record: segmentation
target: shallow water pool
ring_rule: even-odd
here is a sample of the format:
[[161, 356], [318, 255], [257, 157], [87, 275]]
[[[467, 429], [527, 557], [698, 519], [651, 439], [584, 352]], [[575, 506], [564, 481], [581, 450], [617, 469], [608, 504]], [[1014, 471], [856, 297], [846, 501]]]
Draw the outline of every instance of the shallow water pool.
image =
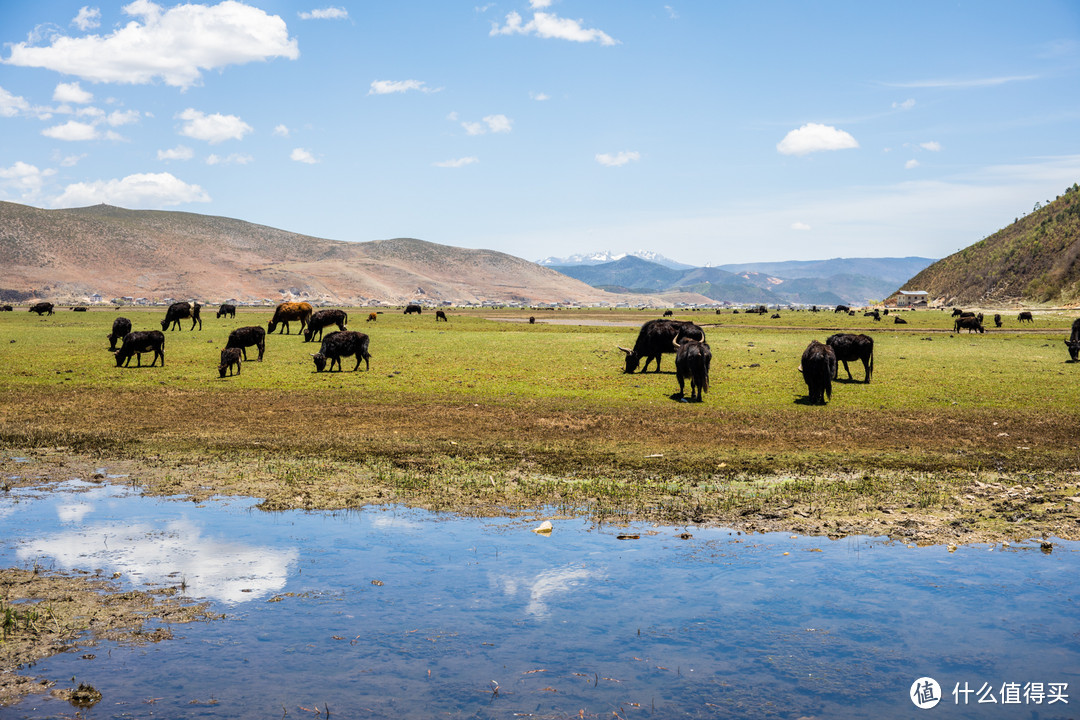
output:
[[[0, 560], [6, 565], [118, 572], [131, 585], [183, 585], [190, 596], [209, 599], [224, 620], [174, 626], [174, 640], [136, 647], [101, 643], [90, 661], [73, 652], [52, 657], [22, 672], [68, 684], [72, 677], [96, 687], [104, 696], [83, 718], [508, 718], [907, 718], [924, 716], [913, 700], [939, 703], [926, 718], [1063, 718], [1080, 716], [1080, 557], [1078, 544], [1056, 541], [1048, 554], [1037, 543], [915, 548], [865, 536], [838, 540], [688, 527], [604, 526], [582, 519], [556, 520], [550, 537], [531, 532], [540, 520], [459, 518], [390, 506], [354, 512], [261, 512], [249, 500], [221, 499], [199, 505], [180, 499], [149, 499], [127, 488], [74, 481], [47, 489], [11, 491], [0, 498]], [[0, 708], [1, 718], [71, 717], [77, 710], [56, 698], [31, 697], [11, 708]]]

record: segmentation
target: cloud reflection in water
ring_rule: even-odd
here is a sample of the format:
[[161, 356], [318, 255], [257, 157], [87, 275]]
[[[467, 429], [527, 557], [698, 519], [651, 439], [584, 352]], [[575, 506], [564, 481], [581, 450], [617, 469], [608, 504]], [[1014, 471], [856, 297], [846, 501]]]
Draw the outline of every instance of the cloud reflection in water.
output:
[[513, 597], [525, 593], [528, 597], [528, 602], [525, 608], [526, 613], [535, 617], [547, 617], [550, 613], [548, 602], [553, 601], [556, 596], [563, 595], [576, 591], [590, 581], [601, 577], [600, 573], [580, 567], [565, 567], [552, 569], [541, 572], [534, 577], [502, 577], [497, 580], [506, 595]]
[[[28, 542], [17, 550], [19, 558], [24, 561], [50, 556], [64, 569], [92, 566], [120, 572], [141, 582], [177, 585], [182, 577], [187, 583], [186, 593], [194, 597], [204, 597], [229, 603], [238, 603], [263, 597], [284, 587], [290, 567], [299, 560], [296, 548], [279, 549], [202, 536], [200, 527], [184, 518], [159, 526], [147, 524], [102, 524], [54, 534]], [[65, 513], [85, 515], [88, 510], [58, 510], [62, 520]]]

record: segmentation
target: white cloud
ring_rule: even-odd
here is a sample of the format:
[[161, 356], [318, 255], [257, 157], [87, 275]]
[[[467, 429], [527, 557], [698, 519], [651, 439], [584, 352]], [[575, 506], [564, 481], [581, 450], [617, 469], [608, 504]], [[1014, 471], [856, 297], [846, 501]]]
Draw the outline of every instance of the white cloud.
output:
[[52, 202], [52, 207], [80, 207], [103, 203], [136, 209], [150, 209], [192, 202], [210, 202], [210, 196], [199, 186], [186, 183], [168, 173], [143, 173], [130, 175], [121, 179], [76, 183], [68, 186], [63, 193]]
[[553, 0], [530, 0], [530, 7], [535, 10], [547, 8], [551, 6]]
[[63, 103], [85, 104], [90, 103], [93, 99], [93, 94], [80, 88], [79, 82], [73, 83], [61, 83], [56, 86], [53, 95], [53, 100]]
[[895, 102], [892, 105], [892, 109], [909, 110], [916, 105], [916, 101], [913, 99], [908, 99], [904, 101], [899, 103]]
[[1038, 75], [1025, 75], [1023, 76], [1004, 76], [984, 78], [976, 78], [964, 80], [950, 79], [940, 79], [895, 83], [885, 83], [889, 86], [903, 88], [957, 88], [990, 87], [1016, 82], [1023, 82], [1039, 79]]
[[209, 155], [206, 160], [206, 164], [211, 166], [218, 165], [231, 165], [229, 164], [246, 165], [254, 161], [254, 156], [236, 153], [234, 153], [223, 157], [213, 154]]
[[290, 155], [290, 159], [297, 162], [308, 164], [315, 164], [319, 161], [314, 157], [310, 151], [302, 148], [294, 148]]
[[439, 162], [434, 162], [432, 166], [444, 168], [458, 168], [479, 162], [478, 158], [474, 156], [470, 156]]
[[290, 131], [288, 127], [283, 124], [279, 124], [274, 128], [273, 133], [276, 136], [283, 137], [287, 137], [290, 135]]
[[140, 120], [140, 112], [133, 110], [120, 111], [118, 110], [108, 114], [106, 121], [110, 126], [115, 127], [136, 123]]
[[194, 155], [193, 150], [186, 146], [180, 145], [171, 149], [157, 151], [157, 159], [167, 161], [171, 160], [186, 161], [192, 159]]
[[232, 139], [240, 140], [247, 134], [253, 131], [252, 127], [236, 116], [218, 114], [208, 115], [190, 108], [182, 112], [178, 117], [185, 122], [179, 134], [195, 139], [207, 141], [211, 144], [216, 144]]
[[[471, 122], [467, 121], [461, 123], [468, 135], [483, 135], [489, 132], [496, 133], [511, 133], [513, 121], [503, 114], [485, 116], [480, 122]], [[456, 114], [452, 114], [452, 118], [456, 118]]]
[[18, 160], [13, 166], [6, 168], [0, 167], [0, 188], [11, 188], [22, 199], [26, 200], [35, 198], [41, 191], [46, 178], [55, 174], [55, 170], [47, 169], [42, 171], [37, 167]]
[[348, 13], [346, 9], [341, 7], [330, 7], [322, 9], [316, 9], [309, 12], [298, 12], [300, 18], [305, 20], [316, 19], [348, 19]]
[[298, 42], [289, 39], [285, 22], [279, 17], [234, 0], [226, 0], [216, 5], [181, 4], [166, 10], [148, 0], [135, 0], [122, 9], [135, 19], [106, 36], [92, 35], [76, 38], [55, 34], [48, 46], [34, 46], [27, 42], [12, 44], [6, 64], [47, 69], [95, 82], [146, 84], [160, 80], [171, 86], [187, 88], [200, 82], [202, 71], [278, 57], [299, 58]]
[[438, 92], [427, 87], [425, 81], [409, 80], [400, 81], [378, 80], [371, 83], [368, 95], [380, 95], [398, 93], [404, 93], [410, 90], [415, 90], [426, 93]]
[[919, 162], [915, 159], [910, 159], [905, 164], [905, 169], [909, 170], [919, 167]]
[[665, 5], [664, 8], [668, 13], [670, 19], [678, 19], [679, 15], [678, 14], [673, 7], [669, 5]]
[[631, 162], [636, 162], [640, 160], [640, 153], [636, 151], [621, 151], [615, 154], [598, 154], [594, 157], [598, 163], [608, 167], [617, 167], [625, 165]]
[[14, 117], [30, 110], [30, 105], [24, 98], [12, 94], [0, 86], [0, 117]]
[[542, 12], [534, 12], [533, 19], [525, 23], [518, 12], [510, 12], [506, 17], [506, 24], [501, 27], [493, 23], [490, 36], [519, 34], [532, 35], [546, 39], [560, 39], [577, 42], [598, 42], [602, 45], [611, 46], [619, 43], [601, 30], [584, 28], [581, 20], [573, 20], [559, 17], [553, 14]]
[[537, 101], [545, 101], [550, 99], [550, 96], [548, 94], [541, 92], [538, 93], [530, 92], [529, 95], [530, 98]]
[[97, 139], [100, 135], [94, 125], [72, 120], [64, 124], [45, 129], [41, 134], [52, 139], [67, 141], [83, 141]]
[[807, 231], [811, 230], [811, 226], [809, 224], [802, 222], [795, 222], [791, 224], [791, 230], [802, 231]]
[[939, 152], [942, 148], [939, 142], [933, 141], [920, 143], [919, 147], [932, 152]]
[[58, 162], [63, 167], [73, 167], [82, 159], [87, 156], [84, 154], [79, 154], [77, 155], [70, 155], [61, 157]]
[[800, 128], [790, 131], [776, 147], [781, 154], [790, 155], [803, 155], [818, 151], [858, 148], [859, 144], [851, 134], [833, 127], [814, 123], [808, 123]]
[[84, 32], [99, 27], [100, 23], [101, 13], [98, 8], [91, 8], [87, 6], [83, 6], [77, 15], [70, 23], [75, 26], [80, 30]]

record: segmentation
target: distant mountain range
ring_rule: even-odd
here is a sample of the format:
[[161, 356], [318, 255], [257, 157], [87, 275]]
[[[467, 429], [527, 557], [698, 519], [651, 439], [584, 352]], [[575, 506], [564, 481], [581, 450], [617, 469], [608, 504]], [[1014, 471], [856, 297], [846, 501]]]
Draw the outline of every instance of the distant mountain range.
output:
[[595, 263], [548, 264], [550, 268], [600, 289], [618, 293], [695, 293], [713, 300], [737, 303], [836, 305], [847, 304], [863, 305], [886, 298], [905, 282], [935, 261], [929, 258], [914, 257], [898, 258], [839, 258], [827, 260], [737, 264], [714, 267], [671, 266], [641, 257], [644, 253], [625, 254], [609, 262]]
[[637, 250], [626, 253], [613, 253], [609, 251], [599, 251], [594, 253], [573, 255], [565, 258], [550, 257], [537, 261], [537, 264], [544, 266], [571, 266], [603, 264], [620, 260], [626, 257], [634, 257], [649, 261], [672, 269], [690, 269], [694, 266], [672, 260], [658, 253], [642, 250]]

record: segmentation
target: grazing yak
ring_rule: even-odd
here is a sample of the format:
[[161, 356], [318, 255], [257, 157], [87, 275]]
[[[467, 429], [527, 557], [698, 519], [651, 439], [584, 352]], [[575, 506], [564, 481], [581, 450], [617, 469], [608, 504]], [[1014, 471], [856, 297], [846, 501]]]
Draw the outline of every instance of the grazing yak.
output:
[[117, 367], [128, 366], [132, 355], [137, 355], [137, 366], [141, 368], [141, 353], [154, 352], [154, 357], [150, 367], [154, 367], [159, 357], [163, 368], [165, 359], [164, 352], [165, 335], [162, 331], [152, 330], [150, 331], [137, 331], [129, 333], [124, 337], [121, 348], [115, 352], [116, 363]]
[[336, 324], [340, 331], [345, 330], [348, 317], [345, 311], [338, 309], [323, 309], [312, 314], [307, 324], [307, 328], [303, 330], [304, 342], [312, 342], [317, 332], [320, 340], [323, 336], [323, 329]]
[[422, 308], [419, 304], [413, 303], [409, 303], [404, 310], [404, 314], [408, 315], [413, 313], [418, 314], [422, 314]]
[[217, 312], [216, 317], [220, 319], [222, 317], [227, 315], [235, 319], [236, 311], [236, 306], [232, 304], [227, 304], [222, 304]]
[[863, 334], [856, 334], [839, 333], [828, 337], [825, 344], [831, 349], [834, 355], [832, 379], [837, 379], [837, 362], [842, 362], [850, 381], [852, 377], [847, 362], [859, 360], [863, 363], [865, 374], [864, 383], [869, 383], [873, 372], [874, 342], [872, 338]]
[[827, 395], [831, 401], [831, 383], [836, 374], [837, 368], [837, 359], [832, 347], [814, 340], [804, 350], [799, 367], [808, 389], [808, 399], [811, 404], [825, 404]]
[[180, 320], [191, 317], [192, 321], [192, 325], [190, 330], [194, 330], [197, 323], [200, 330], [202, 330], [200, 312], [201, 306], [198, 302], [190, 303], [183, 301], [174, 303], [168, 308], [165, 319], [161, 321], [161, 325], [162, 331], [174, 329], [181, 329]]
[[329, 369], [332, 373], [335, 363], [341, 372], [341, 358], [356, 355], [356, 362], [354, 372], [358, 370], [361, 358], [365, 363], [365, 370], [371, 369], [369, 363], [371, 356], [368, 351], [369, 341], [368, 335], [354, 331], [336, 331], [325, 336], [322, 340], [320, 352], [312, 355], [317, 372], [321, 372], [325, 369], [327, 360], [331, 360]]
[[53, 303], [43, 301], [34, 304], [29, 307], [29, 312], [37, 313], [39, 316], [44, 315], [54, 315], [54, 307]]
[[1021, 311], [1018, 316], [1018, 321], [1021, 322], [1027, 321], [1033, 323], [1033, 317], [1031, 311]]
[[0, 307], [0, 312], [12, 312], [14, 308], [13, 307], [12, 305], [6, 304], [1, 306]]
[[440, 319], [446, 322], [449, 322], [446, 313], [442, 310], [437, 310], [435, 319], [437, 323]]
[[662, 315], [664, 317], [672, 317], [674, 313], [673, 312], [673, 311], [669, 309], [670, 310], [665, 310]]
[[132, 326], [130, 320], [124, 317], [117, 317], [114, 321], [111, 332], [107, 337], [110, 342], [110, 346], [109, 350], [115, 352], [116, 350], [116, 342], [123, 339], [132, 330]]
[[237, 349], [242, 355], [244, 360], [247, 361], [246, 351], [246, 347], [255, 346], [258, 350], [258, 360], [262, 362], [265, 349], [265, 330], [260, 326], [245, 326], [233, 330], [229, 335], [226, 345], [226, 349]]
[[300, 332], [302, 333], [314, 312], [312, 306], [306, 302], [283, 302], [277, 306], [273, 317], [268, 323], [268, 333], [273, 333], [280, 323], [285, 334], [291, 334], [289, 322], [300, 320]]
[[241, 348], [233, 347], [227, 347], [221, 351], [220, 359], [220, 363], [218, 367], [219, 377], [224, 378], [227, 370], [230, 377], [233, 375], [232, 369], [234, 365], [236, 369], [236, 375], [240, 375], [242, 353]]
[[709, 388], [709, 370], [711, 362], [711, 351], [709, 345], [702, 341], [680, 338], [676, 337], [672, 342], [676, 352], [675, 364], [680, 397], [684, 397], [684, 381], [689, 378], [691, 387], [691, 401], [702, 402], [702, 392], [707, 392]]
[[998, 328], [1002, 327], [1002, 322], [1001, 315], [999, 314], [995, 314], [993, 320], [994, 318], [995, 327]]
[[375, 312], [370, 312], [367, 318], [367, 322], [377, 321], [377, 313]]
[[980, 333], [984, 333], [984, 329], [981, 321], [978, 317], [972, 316], [961, 316], [956, 319], [954, 323], [954, 332], [959, 333], [961, 329], [967, 329], [969, 333], [976, 331]]
[[850, 307], [845, 305], [837, 305], [834, 310], [834, 313], [850, 313]]
[[1071, 361], [1076, 362], [1080, 353], [1080, 317], [1072, 322], [1071, 330], [1071, 334], [1069, 339], [1065, 341], [1070, 355]]
[[641, 372], [646, 372], [649, 363], [655, 358], [656, 364], [655, 372], [659, 372], [661, 354], [674, 352], [673, 342], [676, 338], [683, 337], [694, 340], [705, 341], [704, 331], [692, 322], [658, 319], [648, 321], [642, 325], [633, 349], [618, 347], [626, 354], [624, 373], [634, 373], [641, 359], [646, 359]]

